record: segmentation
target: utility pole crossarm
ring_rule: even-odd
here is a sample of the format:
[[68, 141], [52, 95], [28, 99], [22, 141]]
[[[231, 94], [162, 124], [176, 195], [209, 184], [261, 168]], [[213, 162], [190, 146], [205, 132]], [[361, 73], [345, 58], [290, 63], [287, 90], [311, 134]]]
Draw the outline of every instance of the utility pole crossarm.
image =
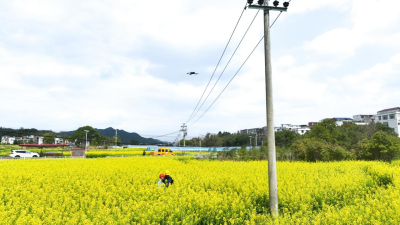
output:
[[249, 5], [248, 8], [251, 9], [269, 10], [276, 11], [287, 12], [287, 8], [283, 7], [279, 7], [267, 6]]

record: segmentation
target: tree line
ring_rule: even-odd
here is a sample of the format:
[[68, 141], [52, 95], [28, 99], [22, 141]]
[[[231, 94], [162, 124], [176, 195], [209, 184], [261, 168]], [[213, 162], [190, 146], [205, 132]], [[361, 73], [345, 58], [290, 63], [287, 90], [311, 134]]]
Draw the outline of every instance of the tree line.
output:
[[311, 131], [302, 136], [284, 131], [277, 133], [276, 145], [281, 148], [279, 153], [281, 158], [293, 158], [312, 162], [319, 161], [352, 160], [378, 160], [390, 162], [400, 154], [400, 139], [397, 134], [391, 128], [380, 123], [371, 123], [367, 125], [357, 125], [353, 123], [345, 123], [341, 126], [337, 126], [333, 120], [329, 119], [325, 119], [320, 123], [312, 127]]
[[[340, 127], [331, 119], [325, 119], [320, 123], [312, 127], [310, 131], [302, 135], [293, 131], [285, 130], [277, 132], [275, 134], [276, 155], [278, 160], [297, 160], [313, 162], [320, 161], [361, 160], [378, 160], [390, 162], [400, 156], [400, 139], [393, 129], [380, 123], [376, 123], [372, 122], [367, 125], [357, 125], [354, 123], [345, 123]], [[268, 155], [267, 144], [265, 141], [260, 148], [248, 150], [243, 146], [249, 145], [249, 134], [243, 134], [224, 132], [220, 132], [216, 135], [207, 134], [202, 140], [202, 146], [208, 147], [233, 146], [242, 146], [241, 148], [222, 151], [218, 153], [218, 156], [224, 158], [249, 160], [259, 160], [266, 159]], [[186, 146], [191, 146], [192, 144], [199, 143], [199, 138], [195, 138], [187, 141]]]
[[[239, 146], [250, 145], [250, 136], [255, 136], [248, 134], [232, 133], [224, 131], [225, 132], [220, 131], [216, 134], [207, 133], [203, 138], [198, 137], [190, 139], [185, 141], [185, 146], [200, 146], [200, 139], [201, 141], [201, 146], [204, 147], [226, 147]], [[182, 138], [179, 143], [182, 147], [184, 143], [183, 139]], [[253, 143], [254, 145], [254, 141], [253, 139]]]

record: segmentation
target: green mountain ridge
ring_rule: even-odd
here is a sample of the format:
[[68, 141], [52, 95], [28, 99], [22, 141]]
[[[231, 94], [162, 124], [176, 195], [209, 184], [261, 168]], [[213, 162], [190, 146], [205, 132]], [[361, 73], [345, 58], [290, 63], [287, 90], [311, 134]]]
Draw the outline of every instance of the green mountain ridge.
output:
[[[121, 141], [123, 145], [127, 145], [130, 144], [131, 140], [136, 140], [140, 144], [158, 144], [165, 143], [157, 139], [147, 138], [145, 138], [134, 132], [131, 133], [124, 130], [118, 130], [117, 132], [117, 136]], [[107, 127], [109, 128], [102, 129], [94, 128], [96, 130], [102, 135], [106, 136], [111, 138], [115, 136], [115, 129], [111, 127]], [[65, 132], [59, 133], [61, 135], [65, 135], [69, 136], [73, 134], [75, 131], [69, 131]]]
[[[118, 130], [117, 136], [121, 141], [123, 145], [129, 145], [132, 140], [136, 140], [140, 144], [160, 144], [164, 142], [157, 139], [149, 138], [145, 138], [134, 132], [131, 133], [123, 130]], [[40, 130], [33, 128], [25, 128], [15, 129], [3, 127], [0, 127], [0, 138], [5, 135], [12, 136], [16, 136], [18, 137], [32, 135], [44, 135], [45, 133], [54, 132], [50, 130]], [[100, 129], [94, 128], [96, 130], [102, 135], [106, 136], [111, 138], [115, 136], [115, 128], [109, 127], [104, 129]], [[76, 131], [65, 131], [56, 133], [60, 137], [71, 136]]]

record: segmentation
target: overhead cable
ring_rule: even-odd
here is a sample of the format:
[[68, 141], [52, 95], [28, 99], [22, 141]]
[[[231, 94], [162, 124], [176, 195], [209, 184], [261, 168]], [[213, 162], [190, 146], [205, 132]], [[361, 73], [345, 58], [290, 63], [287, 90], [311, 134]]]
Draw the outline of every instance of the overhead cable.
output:
[[192, 118], [191, 118], [186, 122], [190, 122], [188, 121], [192, 120], [202, 107], [208, 98], [223, 74], [230, 63], [237, 50], [241, 44], [243, 40], [247, 34], [254, 21], [258, 14], [260, 10], [258, 10], [252, 21], [246, 31], [236, 48], [226, 65], [220, 75], [212, 88], [205, 99], [201, 105], [197, 110], [195, 114], [194, 114]]
[[186, 123], [192, 118], [193, 114], [196, 110], [206, 91], [214, 75], [220, 63], [231, 40], [233, 35], [234, 34], [239, 23], [245, 10], [246, 10], [247, 2], [239, 18], [231, 35], [229, 39], [221, 56], [218, 62], [216, 67], [215, 68], [213, 73], [206, 87], [203, 92], [203, 93], [196, 106]]
[[[252, 51], [238, 70], [225, 87], [213, 102], [201, 116], [194, 122], [190, 124], [190, 126], [192, 125], [202, 118], [207, 111], [208, 111], [221, 95], [225, 90], [227, 87], [235, 77], [239, 71], [240, 71], [243, 66], [244, 65], [255, 50], [264, 38], [264, 35], [257, 44], [255, 48]], [[274, 21], [270, 26], [270, 29], [273, 26], [281, 14], [283, 12], [280, 12], [280, 13]], [[291, 0], [289, 0], [290, 3]]]
[[237, 71], [225, 87], [213, 102], [206, 110], [196, 121], [191, 124], [190, 123], [190, 127], [192, 125], [202, 118], [206, 112], [210, 109], [217, 100], [229, 85], [231, 82], [235, 77], [247, 61], [256, 49], [263, 39], [265, 37], [263, 36], [257, 44], [256, 46], [249, 55], [244, 62]]
[[161, 135], [153, 137], [150, 138], [155, 138], [167, 136], [173, 134], [179, 133], [181, 131], [175, 131], [177, 132], [168, 133], [170, 134]]

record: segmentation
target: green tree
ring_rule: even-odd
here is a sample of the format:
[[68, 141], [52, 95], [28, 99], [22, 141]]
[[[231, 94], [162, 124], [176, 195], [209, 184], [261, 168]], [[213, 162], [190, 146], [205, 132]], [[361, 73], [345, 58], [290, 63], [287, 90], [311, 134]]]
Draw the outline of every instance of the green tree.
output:
[[274, 133], [276, 134], [275, 135], [275, 140], [276, 146], [288, 148], [289, 147], [293, 144], [293, 142], [301, 138], [301, 135], [293, 131], [285, 130]]
[[185, 140], [185, 143], [183, 139], [181, 139], [179, 143], [181, 147], [182, 146], [185, 144], [185, 146], [194, 146], [194, 141], [192, 140]]
[[202, 142], [202, 146], [206, 147], [210, 147], [215, 146], [215, 147], [223, 145], [222, 144], [222, 140], [218, 135], [214, 135], [209, 133], [207, 133], [204, 138]]
[[43, 139], [43, 143], [46, 144], [53, 144], [55, 143], [55, 139], [57, 136], [57, 134], [52, 132], [47, 132], [49, 133], [45, 133]]
[[[113, 136], [110, 141], [111, 142], [110, 145], [115, 145], [115, 142], [116, 138], [117, 137]], [[122, 144], [122, 142], [120, 138], [118, 136], [117, 139], [117, 146], [121, 146]]]
[[308, 136], [311, 138], [315, 138], [317, 140], [321, 140], [325, 141], [329, 143], [336, 143], [338, 138], [338, 133], [337, 124], [331, 119], [324, 119], [322, 122], [312, 127], [310, 131]]
[[130, 145], [139, 145], [139, 142], [137, 140], [133, 139], [130, 141]]
[[398, 155], [400, 154], [400, 140], [399, 138], [384, 131], [380, 130], [381, 131], [376, 132], [369, 141], [365, 139], [361, 142], [359, 144], [357, 153], [358, 157], [362, 159], [379, 160], [390, 162]]
[[238, 154], [240, 159], [245, 160], [249, 159], [248, 158], [248, 152], [245, 146], [243, 146], [238, 150], [237, 154]]
[[340, 146], [325, 142], [325, 141], [312, 138], [308, 138], [306, 139], [300, 139], [296, 141], [292, 144], [292, 148], [296, 155], [298, 159], [308, 161], [314, 162], [321, 161], [335, 161], [347, 159], [351, 159], [353, 157], [352, 154]]
[[75, 141], [76, 139], [76, 143], [79, 145], [85, 145], [86, 134], [85, 130], [88, 130], [87, 137], [87, 139], [90, 145], [96, 146], [97, 145], [103, 145], [104, 143], [104, 141], [108, 141], [107, 137], [104, 136], [99, 134], [93, 127], [89, 126], [79, 127], [68, 139], [71, 141]]
[[21, 140], [14, 140], [13, 144], [16, 145], [23, 144], [23, 141]]

